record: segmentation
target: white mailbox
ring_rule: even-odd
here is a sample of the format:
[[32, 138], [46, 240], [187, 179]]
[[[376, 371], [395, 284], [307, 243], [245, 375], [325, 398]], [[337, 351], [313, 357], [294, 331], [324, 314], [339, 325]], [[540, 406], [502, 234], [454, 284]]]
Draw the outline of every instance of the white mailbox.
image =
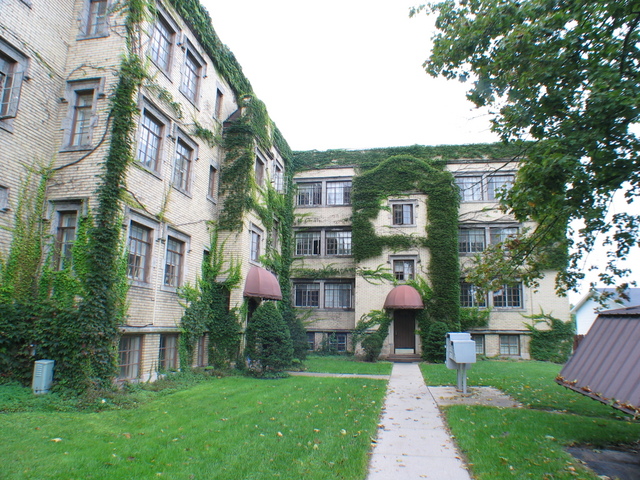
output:
[[446, 338], [446, 364], [448, 368], [457, 370], [457, 389], [467, 394], [467, 380], [466, 371], [472, 363], [476, 363], [476, 346], [469, 333], [459, 332], [448, 332]]

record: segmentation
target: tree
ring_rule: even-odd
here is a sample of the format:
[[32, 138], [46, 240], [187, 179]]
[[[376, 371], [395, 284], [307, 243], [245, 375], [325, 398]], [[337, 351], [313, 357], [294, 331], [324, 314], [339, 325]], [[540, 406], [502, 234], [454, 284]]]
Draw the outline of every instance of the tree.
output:
[[255, 311], [247, 326], [245, 355], [249, 360], [249, 366], [253, 373], [259, 376], [269, 376], [282, 371], [291, 365], [293, 358], [293, 346], [288, 327], [274, 302], [265, 301]]
[[[514, 274], [521, 274], [531, 281], [563, 257], [559, 252], [574, 247], [557, 279], [559, 291], [574, 287], [581, 277], [578, 260], [593, 248], [597, 233], [604, 233], [609, 250], [607, 264], [599, 274], [601, 281], [609, 285], [630, 273], [617, 265], [639, 241], [640, 217], [626, 213], [615, 214], [610, 222], [605, 220], [613, 193], [624, 187], [629, 204], [640, 192], [640, 140], [632, 128], [640, 116], [640, 2], [629, 0], [450, 0], [413, 9], [412, 16], [421, 11], [437, 15], [433, 51], [424, 65], [429, 75], [473, 82], [467, 96], [477, 107], [488, 106], [492, 112], [492, 128], [506, 142], [521, 142], [522, 154], [516, 184], [502, 198], [503, 206], [521, 221], [532, 218], [538, 226], [525, 236], [504, 246]], [[573, 244], [570, 225], [577, 220], [581, 222], [578, 232], [581, 239]], [[485, 262], [485, 278], [497, 275]]]

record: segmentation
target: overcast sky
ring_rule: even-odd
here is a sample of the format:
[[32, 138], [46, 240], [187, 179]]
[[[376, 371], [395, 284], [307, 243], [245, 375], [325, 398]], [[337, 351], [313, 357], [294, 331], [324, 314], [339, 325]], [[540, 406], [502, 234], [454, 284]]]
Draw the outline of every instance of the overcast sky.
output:
[[419, 0], [327, 0], [320, 2], [297, 0], [201, 0], [211, 15], [214, 27], [222, 41], [233, 51], [259, 98], [265, 102], [270, 115], [294, 150], [354, 149], [397, 146], [483, 143], [496, 141], [497, 137], [489, 131], [489, 117], [472, 109], [473, 105], [465, 99], [465, 84], [429, 77], [421, 65], [429, 55], [432, 19], [423, 14], [409, 19], [409, 7], [419, 4]]
[[[233, 51], [259, 98], [265, 103], [270, 114], [293, 150], [361, 149], [392, 146], [485, 143], [497, 141], [497, 136], [491, 132], [488, 112], [477, 110], [465, 97], [468, 85], [428, 76], [421, 65], [430, 53], [434, 20], [423, 14], [409, 19], [409, 8], [420, 4], [421, 0], [326, 0], [319, 2], [300, 0], [201, 0], [210, 13], [214, 28], [222, 41]], [[585, 271], [592, 265], [603, 265], [605, 260], [600, 250], [584, 260]], [[636, 247], [627, 264], [638, 270], [640, 253]], [[590, 272], [580, 292], [585, 293], [589, 282], [596, 279], [596, 273]], [[614, 207], [618, 212], [630, 208], [620, 200]], [[571, 294], [570, 298], [575, 304], [580, 294]]]

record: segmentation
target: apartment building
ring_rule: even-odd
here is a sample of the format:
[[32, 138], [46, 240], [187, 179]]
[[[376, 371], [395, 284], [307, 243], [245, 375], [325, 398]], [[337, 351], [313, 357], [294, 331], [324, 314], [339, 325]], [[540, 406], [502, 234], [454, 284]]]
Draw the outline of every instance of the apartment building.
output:
[[[373, 152], [358, 152], [355, 164], [353, 152], [338, 152], [326, 156], [332, 160], [327, 168], [308, 168], [295, 174], [296, 196], [295, 255], [292, 272], [294, 305], [311, 316], [307, 331], [310, 350], [331, 346], [339, 351], [352, 351], [351, 332], [362, 317], [373, 310], [387, 310], [394, 317], [381, 355], [390, 357], [403, 356], [414, 357], [421, 354], [421, 344], [416, 315], [423, 307], [419, 294], [413, 287], [403, 286], [407, 281], [429, 277], [430, 249], [417, 241], [407, 248], [384, 248], [381, 255], [358, 261], [354, 259], [352, 247], [354, 241], [367, 242], [375, 239], [353, 238], [352, 223], [351, 189], [353, 180], [363, 170], [357, 165], [366, 162]], [[445, 168], [454, 176], [461, 200], [458, 212], [458, 248], [461, 270], [488, 245], [497, 243], [522, 231], [523, 226], [498, 208], [498, 192], [514, 183], [515, 167], [509, 159], [448, 159]], [[471, 331], [479, 355], [529, 359], [529, 335], [524, 323], [532, 323], [526, 317], [543, 311], [563, 320], [569, 320], [569, 304], [566, 298], [556, 296], [554, 288], [554, 272], [549, 270], [536, 290], [519, 283], [509, 285], [479, 297], [473, 286], [460, 277], [460, 306], [491, 310], [488, 325]], [[389, 195], [381, 199], [382, 208], [372, 223], [376, 235], [404, 235], [426, 239], [428, 195], [420, 191], [408, 191], [398, 195]], [[373, 279], [372, 272], [379, 273]]]
[[[126, 35], [128, 9], [110, 0], [65, 0], [54, 2], [4, 1], [0, 21], [0, 148], [0, 250], [5, 256], [9, 248], [14, 216], [28, 173], [50, 167], [52, 175], [47, 185], [45, 231], [53, 269], [62, 269], [69, 262], [80, 219], [95, 210], [105, 157], [110, 149], [113, 132], [112, 104], [114, 89], [120, 78], [122, 56], [134, 52], [144, 57], [145, 79], [137, 95], [136, 129], [131, 138], [133, 161], [128, 169], [122, 207], [122, 227], [128, 252], [127, 275], [129, 283], [127, 320], [120, 330], [119, 364], [121, 380], [154, 379], [158, 371], [178, 369], [180, 321], [184, 310], [177, 291], [186, 284], [195, 285], [204, 259], [211, 249], [211, 226], [215, 224], [225, 203], [220, 194], [220, 177], [226, 153], [221, 146], [225, 127], [244, 116], [246, 103], [254, 100], [249, 85], [237, 66], [235, 84], [228, 78], [237, 65], [225, 61], [226, 47], [211, 48], [214, 31], [195, 31], [177, 9], [185, 7], [184, 2], [158, 1], [131, 38]], [[246, 297], [243, 288], [251, 267], [260, 268], [260, 258], [268, 247], [265, 227], [257, 214], [243, 211], [240, 227], [225, 235], [226, 255], [241, 265], [241, 284], [230, 300], [230, 308], [241, 307]], [[258, 187], [271, 180], [282, 193], [286, 162], [277, 147], [249, 139], [255, 150], [255, 169], [251, 173]], [[207, 335], [199, 340], [193, 365], [207, 365]], [[247, 293], [260, 301], [261, 289]], [[240, 101], [238, 82], [245, 88]]]

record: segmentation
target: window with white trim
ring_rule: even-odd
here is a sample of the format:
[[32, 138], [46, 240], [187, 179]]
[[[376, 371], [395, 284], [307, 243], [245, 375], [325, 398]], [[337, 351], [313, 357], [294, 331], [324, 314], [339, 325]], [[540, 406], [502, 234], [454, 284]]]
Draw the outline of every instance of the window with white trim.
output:
[[499, 335], [500, 347], [500, 355], [516, 356], [520, 355], [520, 335]]
[[511, 225], [496, 226], [478, 225], [465, 225], [458, 228], [458, 235], [459, 253], [463, 255], [478, 253], [484, 251], [487, 245], [500, 243], [518, 236], [520, 227]]
[[326, 187], [327, 205], [351, 205], [351, 193], [352, 181], [326, 181]]
[[255, 262], [259, 262], [261, 253], [261, 243], [263, 231], [254, 226], [253, 225], [250, 234], [250, 260]]
[[352, 234], [351, 230], [337, 230], [321, 229], [323, 230], [305, 231], [297, 231], [295, 234], [295, 255], [300, 256], [348, 256], [352, 254]]
[[351, 255], [351, 231], [325, 231], [326, 247], [326, 255], [331, 255], [346, 256]]
[[514, 182], [514, 174], [484, 174], [479, 174], [459, 175], [455, 176], [455, 182], [460, 192], [461, 202], [472, 202], [487, 201], [494, 202], [498, 200], [501, 193], [509, 190]]
[[322, 205], [322, 182], [316, 182], [308, 183], [297, 183], [297, 193], [296, 197], [298, 206], [307, 206]]
[[513, 285], [505, 285], [497, 291], [492, 292], [492, 304], [494, 308], [522, 308], [523, 304], [523, 300], [522, 283], [517, 283]]
[[348, 309], [352, 308], [352, 300], [353, 296], [352, 291], [352, 284], [348, 283], [324, 283], [324, 308], [329, 309]]
[[297, 307], [320, 307], [320, 283], [294, 283], [294, 305]]
[[475, 285], [462, 281], [460, 284], [460, 306], [467, 308], [485, 308], [487, 305], [487, 301], [486, 294], [483, 294]]
[[141, 349], [142, 345], [142, 335], [123, 335], [120, 340], [118, 352], [119, 358], [118, 366], [119, 370], [119, 374], [118, 378], [122, 380], [130, 380], [139, 378], [140, 374]]
[[393, 270], [394, 276], [396, 280], [405, 282], [409, 280], [413, 280], [415, 273], [415, 259], [398, 259], [393, 261]]
[[485, 355], [485, 335], [477, 334], [473, 334], [472, 333], [471, 338], [475, 343], [475, 349], [476, 355]]
[[516, 238], [519, 232], [518, 227], [496, 227], [490, 229], [490, 238], [491, 244], [495, 244], [502, 243], [510, 239]]
[[303, 256], [321, 255], [321, 232], [317, 231], [313, 231], [311, 232], [296, 232], [295, 237], [296, 251], [296, 255]]
[[22, 84], [26, 77], [26, 73], [28, 62], [26, 57], [1, 39], [0, 40], [0, 125], [6, 125], [3, 121], [16, 117], [18, 110]]
[[329, 332], [327, 335], [329, 345], [334, 348], [338, 352], [346, 352], [347, 348], [348, 334], [344, 332]]

